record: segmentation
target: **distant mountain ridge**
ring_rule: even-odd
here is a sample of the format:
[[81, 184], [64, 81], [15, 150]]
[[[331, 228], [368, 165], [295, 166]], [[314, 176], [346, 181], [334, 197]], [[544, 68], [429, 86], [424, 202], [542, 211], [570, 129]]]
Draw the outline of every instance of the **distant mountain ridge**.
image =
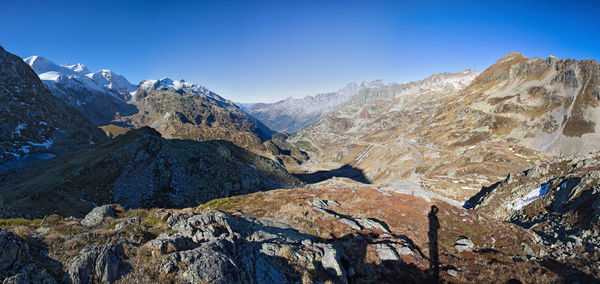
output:
[[355, 94], [360, 91], [367, 88], [378, 88], [385, 85], [381, 80], [376, 80], [369, 82], [364, 82], [360, 84], [352, 83], [335, 92], [319, 94], [312, 96], [308, 96], [301, 98], [295, 98], [291, 97], [274, 103], [256, 103], [248, 105], [246, 111], [272, 129], [278, 131], [294, 132], [313, 124], [323, 117], [324, 114], [332, 110], [338, 105], [342, 103]]

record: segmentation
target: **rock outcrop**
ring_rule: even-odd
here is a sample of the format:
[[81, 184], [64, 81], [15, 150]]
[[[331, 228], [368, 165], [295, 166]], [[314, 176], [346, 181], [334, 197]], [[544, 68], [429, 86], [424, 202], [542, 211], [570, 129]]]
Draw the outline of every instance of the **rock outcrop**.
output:
[[468, 201], [465, 205], [491, 217], [512, 222], [537, 233], [540, 237], [540, 241], [549, 246], [544, 253], [552, 255], [555, 259], [566, 259], [584, 256], [594, 257], [600, 254], [600, 193], [598, 184], [600, 180], [600, 152], [583, 155], [566, 156], [544, 163], [538, 164], [522, 172], [512, 173], [503, 181], [483, 190]]

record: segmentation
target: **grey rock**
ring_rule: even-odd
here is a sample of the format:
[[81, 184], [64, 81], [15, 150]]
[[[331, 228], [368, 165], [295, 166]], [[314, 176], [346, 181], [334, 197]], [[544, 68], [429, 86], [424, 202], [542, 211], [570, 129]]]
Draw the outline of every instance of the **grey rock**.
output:
[[311, 201], [307, 201], [308, 204], [316, 208], [321, 209], [328, 209], [331, 205], [339, 206], [339, 205], [336, 201], [328, 200], [317, 198], [313, 198], [313, 200]]
[[376, 250], [380, 260], [384, 261], [388, 260], [395, 261], [400, 260], [399, 256], [395, 248], [390, 245], [385, 243], [380, 243], [382, 244], [375, 244]]
[[521, 243], [521, 244], [523, 247], [523, 251], [528, 255], [533, 255], [535, 254], [532, 248], [528, 245], [524, 243]]
[[115, 232], [119, 232], [124, 230], [129, 227], [136, 226], [140, 225], [140, 221], [141, 221], [140, 217], [136, 217], [138, 216], [131, 218], [129, 218], [115, 225], [115, 229], [114, 227]]
[[102, 206], [96, 207], [89, 212], [81, 222], [81, 225], [88, 228], [93, 228], [99, 226], [103, 221], [105, 217], [115, 217], [114, 212], [114, 210], [110, 207], [114, 205], [104, 205]]
[[353, 220], [347, 219], [348, 218], [338, 217], [339, 222], [340, 222], [347, 225], [353, 229], [356, 230], [361, 230], [361, 228], [358, 224], [358, 223]]
[[367, 229], [374, 230], [378, 230], [388, 234], [390, 233], [384, 226], [384, 225], [377, 220], [365, 218], [357, 218], [356, 221], [363, 227]]
[[55, 279], [51, 276], [44, 270], [40, 270], [35, 264], [26, 264], [18, 273], [10, 277], [6, 278], [3, 282], [3, 284], [52, 284], [57, 283]]
[[70, 280], [73, 284], [85, 284], [98, 282], [107, 283], [112, 283], [120, 277], [119, 270], [124, 252], [121, 244], [111, 243], [99, 246], [88, 246], [82, 249], [78, 255], [66, 263], [66, 268], [67, 274]]
[[472, 251], [475, 245], [472, 241], [467, 238], [464, 237], [457, 240], [454, 247], [458, 250], [458, 252], [468, 251]]
[[24, 252], [23, 253], [24, 246], [21, 240], [18, 236], [11, 232], [0, 228], [0, 277], [10, 275], [12, 271], [14, 271], [20, 267], [20, 262]]
[[271, 264], [264, 258], [259, 257], [255, 264], [255, 278], [258, 283], [286, 283], [287, 280], [284, 274], [279, 271]]
[[330, 274], [339, 278], [342, 282], [347, 283], [346, 273], [344, 269], [341, 264], [340, 256], [336, 249], [332, 245], [328, 244], [329, 245], [325, 245], [322, 260], [321, 260], [323, 268]]
[[184, 251], [176, 253], [170, 256], [169, 261], [175, 264], [184, 263], [188, 269], [179, 275], [181, 280], [192, 283], [217, 283], [221, 284], [232, 283], [239, 283], [241, 280], [238, 267], [235, 266], [236, 261], [229, 256], [225, 248], [223, 241], [209, 241], [192, 250]]

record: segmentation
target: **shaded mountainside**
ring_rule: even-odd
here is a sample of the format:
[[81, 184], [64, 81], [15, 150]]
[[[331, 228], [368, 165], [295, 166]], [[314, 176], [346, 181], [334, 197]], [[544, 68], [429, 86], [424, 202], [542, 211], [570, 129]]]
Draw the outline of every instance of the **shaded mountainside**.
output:
[[83, 219], [49, 216], [42, 220], [0, 220], [0, 243], [11, 251], [0, 258], [8, 266], [0, 268], [0, 279], [55, 279], [67, 282], [164, 283], [317, 283], [327, 281], [335, 283], [413, 283], [436, 282], [438, 278], [445, 282], [505, 282], [517, 280], [525, 283], [532, 279], [539, 283], [563, 283], [567, 281], [593, 281], [593, 275], [598, 276], [598, 268], [592, 264], [580, 267], [594, 270], [586, 273], [553, 260], [543, 253], [548, 249], [535, 234], [516, 225], [487, 218], [473, 211], [469, 211], [435, 200], [429, 200], [337, 179], [310, 189], [279, 190], [215, 200], [193, 209], [175, 210], [156, 209], [148, 210], [125, 210], [117, 205], [97, 207]]
[[352, 83], [341, 89], [336, 92], [320, 94], [313, 96], [308, 96], [301, 98], [294, 98], [290, 97], [275, 103], [264, 103], [246, 104], [246, 111], [251, 115], [255, 117], [270, 128], [280, 132], [285, 132], [292, 133], [311, 125], [318, 121], [328, 112], [332, 110], [338, 105], [342, 103], [358, 92], [367, 88], [378, 88], [384, 85], [380, 80], [369, 82], [364, 82], [359, 85]]
[[127, 102], [130, 96], [130, 92], [135, 91], [138, 87], [132, 84], [124, 77], [114, 73], [110, 70], [103, 70], [91, 73], [83, 64], [67, 65], [58, 65], [51, 61], [41, 56], [32, 56], [25, 59], [25, 62], [30, 65], [44, 83], [54, 95], [79, 111], [96, 125], [102, 125], [107, 124], [120, 116], [124, 116], [131, 115], [137, 112], [136, 106]]
[[363, 171], [370, 181], [390, 183], [400, 180], [410, 180], [447, 197], [463, 202], [482, 188], [504, 178], [507, 172], [514, 172], [556, 155], [600, 150], [596, 128], [597, 114], [600, 109], [599, 63], [593, 60], [560, 60], [554, 57], [530, 59], [513, 51], [479, 74], [468, 71], [455, 74], [438, 74], [422, 81], [363, 91], [331, 112], [315, 125], [301, 131], [289, 141], [308, 151], [314, 163], [305, 165], [304, 171], [331, 169], [348, 164]]
[[227, 141], [214, 141], [200, 142], [185, 140], [168, 140], [163, 138], [153, 129], [146, 127], [127, 132], [108, 144], [83, 150], [49, 160], [44, 163], [3, 173], [0, 177], [0, 191], [1, 213], [5, 216], [41, 216], [56, 213], [66, 216], [82, 215], [96, 204], [118, 203], [128, 208], [153, 207], [178, 207], [193, 206], [212, 199], [261, 190], [298, 186], [300, 183], [275, 162], [238, 147]]
[[52, 95], [31, 68], [20, 58], [7, 52], [0, 46], [0, 97], [2, 113], [0, 117], [0, 169], [20, 166], [41, 159], [48, 158], [67, 151], [84, 147], [88, 145], [107, 141], [105, 135], [80, 113]]

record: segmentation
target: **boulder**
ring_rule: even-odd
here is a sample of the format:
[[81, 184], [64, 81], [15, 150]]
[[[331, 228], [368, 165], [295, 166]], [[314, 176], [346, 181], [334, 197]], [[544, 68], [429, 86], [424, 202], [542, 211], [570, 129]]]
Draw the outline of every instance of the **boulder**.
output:
[[93, 228], [99, 226], [103, 221], [105, 217], [115, 217], [113, 208], [111, 207], [114, 205], [104, 205], [102, 206], [96, 207], [86, 215], [84, 219], [80, 222], [83, 227], [89, 228]]
[[465, 251], [472, 251], [475, 245], [471, 240], [465, 237], [461, 237], [455, 242], [455, 246], [454, 246], [458, 251], [459, 253]]
[[80, 253], [66, 264], [66, 269], [68, 277], [73, 284], [86, 284], [99, 282], [106, 283], [112, 283], [120, 277], [119, 269], [124, 252], [122, 247], [120, 244], [112, 243], [108, 243], [100, 246], [91, 245], [82, 249]]

